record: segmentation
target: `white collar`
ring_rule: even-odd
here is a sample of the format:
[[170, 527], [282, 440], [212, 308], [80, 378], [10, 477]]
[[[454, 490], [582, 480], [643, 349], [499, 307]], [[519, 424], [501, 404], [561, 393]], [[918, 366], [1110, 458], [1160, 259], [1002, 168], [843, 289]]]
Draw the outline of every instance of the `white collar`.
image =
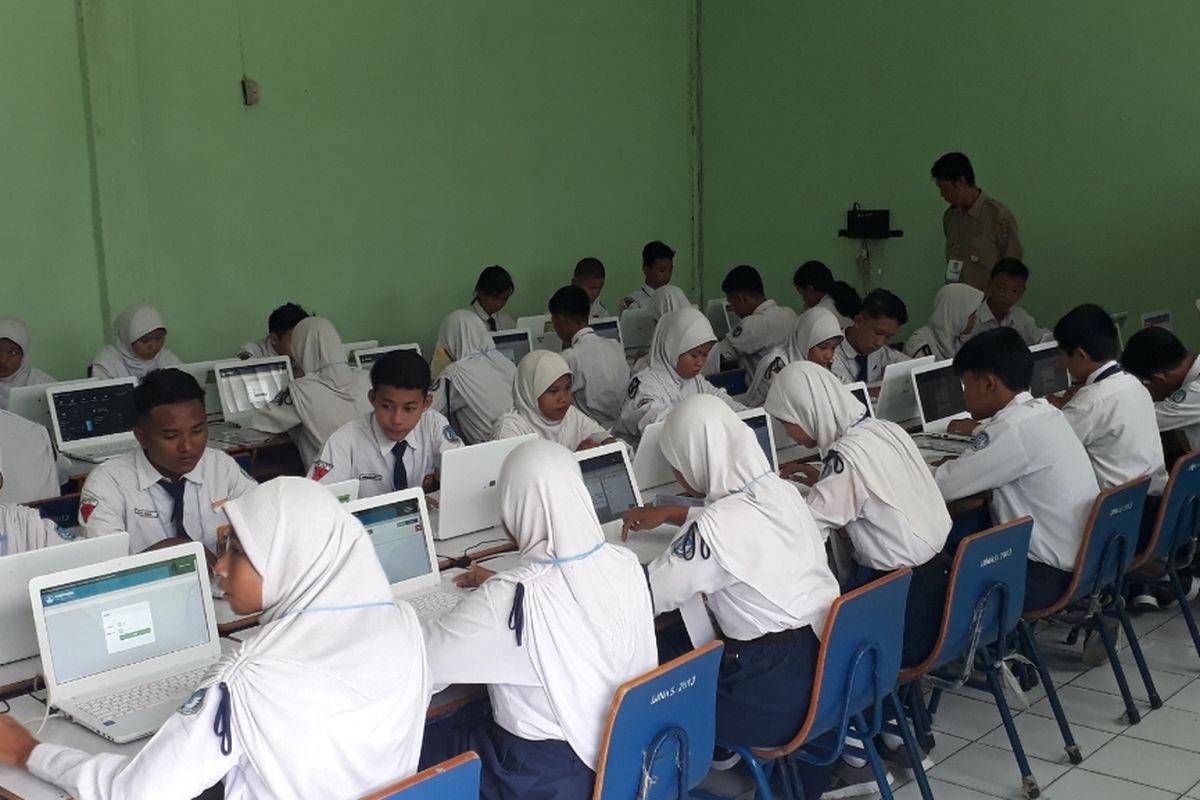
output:
[[771, 308], [776, 306], [777, 304], [773, 299], [766, 299], [758, 305], [752, 313], [752, 315], [757, 314], [764, 313]]
[[1102, 374], [1113, 366], [1119, 366], [1115, 360], [1111, 360], [1106, 362], [1090, 374], [1085, 381], [1083, 385], [1093, 385], [1099, 377]]
[[589, 326], [585, 326], [577, 331], [571, 339], [571, 346], [576, 345], [585, 335], [594, 334], [593, 328]]
[[[389, 439], [380, 427], [375, 416], [374, 411], [369, 415], [370, 419], [370, 426], [374, 437], [381, 454], [385, 456], [391, 452], [394, 446], [399, 443]], [[406, 435], [402, 441], [408, 442], [408, 449], [413, 450], [418, 449], [414, 441], [414, 435], [420, 423], [419, 419], [417, 425], [411, 430]]]
[[992, 417], [992, 421], [997, 421], [1014, 410], [1024, 405], [1030, 403], [1034, 398], [1028, 390], [1017, 393], [1009, 403]]
[[[135, 452], [135, 464], [139, 490], [146, 491], [163, 480], [171, 480], [164, 475], [150, 462], [143, 449], [139, 447]], [[197, 484], [203, 485], [202, 469], [209, 449], [206, 447], [195, 467], [188, 473], [182, 476], [182, 480]]]

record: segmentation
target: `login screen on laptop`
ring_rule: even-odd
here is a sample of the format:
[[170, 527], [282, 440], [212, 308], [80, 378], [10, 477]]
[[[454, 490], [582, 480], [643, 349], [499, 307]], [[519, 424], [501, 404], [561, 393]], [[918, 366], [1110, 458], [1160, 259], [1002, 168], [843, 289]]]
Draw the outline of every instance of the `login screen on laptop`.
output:
[[431, 573], [435, 567], [428, 549], [418, 501], [414, 498], [379, 507], [362, 510], [354, 514], [366, 529], [390, 584], [394, 584]]
[[601, 524], [615, 520], [623, 513], [637, 506], [637, 502], [623, 456], [619, 451], [584, 459], [580, 466], [584, 480]]

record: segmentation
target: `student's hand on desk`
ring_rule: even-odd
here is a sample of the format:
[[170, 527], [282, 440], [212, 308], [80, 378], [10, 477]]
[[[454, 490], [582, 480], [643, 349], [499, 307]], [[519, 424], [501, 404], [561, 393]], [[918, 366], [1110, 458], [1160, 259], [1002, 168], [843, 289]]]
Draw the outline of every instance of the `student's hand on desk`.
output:
[[618, 440], [611, 436], [603, 440], [597, 441], [591, 438], [587, 438], [580, 443], [576, 449], [577, 451], [582, 451], [605, 445], [612, 444]]
[[0, 715], [0, 764], [21, 767], [25, 767], [32, 752], [39, 742], [21, 725], [9, 715]]
[[489, 578], [495, 575], [496, 572], [483, 567], [476, 562], [472, 562], [470, 568], [462, 574], [454, 578], [455, 585], [461, 588], [477, 588], [481, 585]]
[[952, 434], [967, 435], [973, 435], [975, 431], [981, 424], [974, 419], [958, 419], [950, 422], [948, 426], [948, 432]]
[[780, 471], [780, 476], [786, 479], [811, 486], [815, 484], [820, 476], [820, 470], [812, 464], [793, 461], [782, 465]]
[[686, 521], [688, 510], [687, 506], [642, 506], [623, 513], [622, 540], [626, 542], [630, 531], [645, 530], [656, 528], [665, 524], [673, 524], [681, 527]]

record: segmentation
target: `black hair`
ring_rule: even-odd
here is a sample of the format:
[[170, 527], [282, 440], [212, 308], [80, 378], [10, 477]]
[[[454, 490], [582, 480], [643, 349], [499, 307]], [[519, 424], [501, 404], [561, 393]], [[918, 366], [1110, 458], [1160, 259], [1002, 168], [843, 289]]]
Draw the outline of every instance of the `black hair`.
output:
[[303, 307], [295, 303], [289, 302], [272, 311], [268, 320], [268, 329], [270, 333], [281, 336], [292, 330], [298, 323], [310, 315]]
[[764, 296], [764, 288], [761, 276], [757, 269], [749, 265], [740, 265], [730, 270], [721, 285], [721, 292], [728, 294], [739, 294], [759, 297]]
[[838, 280], [833, 282], [827, 293], [833, 300], [838, 314], [851, 319], [860, 312], [863, 302], [858, 293], [852, 286], [843, 281]]
[[548, 309], [551, 314], [556, 314], [576, 322], [586, 323], [590, 315], [590, 302], [586, 293], [583, 289], [573, 286], [565, 286], [556, 291], [549, 300]]
[[969, 185], [975, 185], [975, 175], [971, 163], [966, 155], [960, 152], [949, 152], [937, 159], [931, 169], [931, 175], [934, 179], [952, 182], [962, 179]]
[[642, 248], [642, 266], [645, 267], [651, 266], [654, 262], [663, 259], [673, 259], [676, 252], [663, 242], [656, 240], [648, 243]]
[[515, 289], [511, 275], [502, 266], [492, 265], [482, 269], [474, 289], [476, 295], [496, 296]]
[[881, 288], [872, 290], [863, 299], [858, 313], [876, 319], [884, 317], [895, 319], [901, 326], [908, 323], [908, 314], [906, 305], [898, 296], [887, 290]]
[[430, 365], [416, 350], [403, 349], [387, 352], [373, 364], [370, 373], [372, 388], [377, 391], [382, 385], [404, 390], [415, 390], [427, 395], [432, 383]]
[[1002, 327], [982, 332], [965, 342], [953, 360], [953, 370], [960, 377], [967, 372], [978, 374], [992, 374], [1011, 391], [1018, 392], [1029, 390], [1034, 366], [1034, 357], [1020, 335], [1012, 328]]
[[1122, 365], [1125, 370], [1142, 380], [1150, 379], [1155, 373], [1167, 371], [1178, 367], [1186, 358], [1188, 353], [1180, 339], [1167, 329], [1156, 326], [1143, 329], [1134, 334], [1126, 344], [1121, 360]]
[[816, 260], [810, 260], [802, 264], [794, 273], [793, 283], [796, 288], [811, 287], [816, 290], [828, 293], [832, 289], [834, 281], [831, 271], [824, 263]]
[[161, 406], [195, 401], [204, 406], [205, 390], [191, 374], [174, 368], [152, 370], [146, 374], [132, 392], [132, 399], [136, 420], [140, 423], [148, 418], [154, 409]]
[[1076, 307], [1063, 316], [1054, 326], [1053, 334], [1059, 348], [1066, 353], [1079, 349], [1083, 350], [1092, 361], [1103, 362], [1113, 360], [1120, 356], [1120, 346], [1117, 328], [1110, 315], [1101, 307], [1095, 304], [1085, 304]]
[[1028, 267], [1019, 259], [1011, 257], [1005, 257], [998, 260], [991, 270], [991, 276], [994, 277], [1003, 274], [1028, 281], [1030, 274]]
[[573, 277], [578, 278], [605, 279], [606, 275], [604, 264], [598, 258], [590, 257], [586, 257], [577, 262], [574, 269]]

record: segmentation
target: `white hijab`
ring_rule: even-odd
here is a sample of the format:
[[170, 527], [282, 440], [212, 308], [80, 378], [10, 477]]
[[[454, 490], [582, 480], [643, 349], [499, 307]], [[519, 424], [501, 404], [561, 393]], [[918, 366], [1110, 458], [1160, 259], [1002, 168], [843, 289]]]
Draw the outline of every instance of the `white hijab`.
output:
[[906, 518], [916, 536], [936, 550], [943, 548], [951, 521], [937, 485], [911, 437], [893, 423], [870, 418], [865, 408], [831, 372], [813, 363], [795, 363], [777, 374], [763, 408], [773, 417], [799, 426], [816, 439], [822, 457], [834, 452], [852, 467], [872, 494]]
[[690, 350], [708, 343], [715, 343], [717, 338], [706, 316], [695, 308], [689, 306], [663, 315], [656, 326], [652, 339], [649, 356], [649, 368], [666, 372], [673, 377], [675, 383], [679, 384], [683, 380], [678, 374], [676, 367], [679, 357]]
[[984, 298], [983, 292], [967, 284], [947, 284], [936, 293], [934, 309], [926, 326], [913, 333], [913, 337], [924, 333], [924, 341], [930, 345], [936, 360], [954, 358], [961, 346], [961, 334], [967, 326], [972, 314], [976, 312]]
[[837, 316], [823, 307], [815, 306], [798, 316], [785, 346], [787, 362], [806, 361], [810, 349], [832, 338], [842, 339], [844, 333]]
[[666, 419], [660, 444], [665, 457], [691, 487], [705, 495], [706, 506], [694, 523], [697, 533], [721, 567], [793, 617], [809, 620], [818, 636], [838, 587], [828, 567], [821, 534], [801, 494], [772, 471], [753, 433], [720, 399], [706, 395], [697, 395], [681, 401]]
[[602, 428], [572, 404], [563, 419], [555, 421], [543, 416], [539, 406], [539, 398], [557, 380], [573, 373], [566, 361], [557, 352], [537, 350], [526, 355], [518, 365], [512, 391], [514, 410], [502, 415], [497, 424], [497, 438], [534, 432], [542, 439], [561, 444], [571, 450], [576, 449], [585, 438], [605, 432]]
[[300, 321], [294, 329], [292, 340], [293, 356], [304, 374], [290, 385], [289, 392], [293, 406], [308, 433], [322, 445], [341, 426], [370, 412], [371, 408], [367, 395], [367, 384], [364, 374], [349, 367], [341, 338], [331, 322], [323, 318], [310, 316]]
[[228, 687], [233, 735], [274, 798], [315, 798], [359, 796], [394, 777], [416, 772], [430, 692], [423, 640], [415, 613], [407, 604], [397, 604], [363, 527], [326, 489], [304, 478], [282, 477], [262, 485], [223, 507], [249, 560], [263, 577], [262, 631], [231, 655], [223, 656], [205, 682], [214, 693], [222, 682]]
[[[443, 371], [442, 378], [450, 381], [451, 391], [459, 393], [473, 413], [480, 418], [480, 430], [473, 433], [475, 441], [486, 441], [499, 417], [513, 408], [511, 394], [516, 368], [506, 356], [498, 351], [482, 320], [473, 311], [462, 309], [452, 312], [444, 318], [439, 329], [437, 347], [454, 361]], [[472, 431], [459, 429], [470, 436]]]
[[651, 297], [650, 304], [650, 314], [656, 321], [662, 318], [666, 313], [693, 306], [681, 288], [667, 283], [655, 290]]
[[93, 364], [112, 377], [132, 376], [139, 379], [153, 370], [174, 366], [181, 363], [174, 353], [164, 346], [153, 359], [148, 360], [140, 358], [132, 349], [132, 343], [158, 329], [166, 329], [166, 324], [155, 307], [145, 304], [136, 304], [128, 307], [114, 320], [110, 345], [103, 348], [96, 355]]
[[0, 378], [0, 409], [7, 409], [10, 390], [19, 387], [51, 383], [55, 380], [46, 373], [31, 367], [28, 330], [24, 322], [18, 319], [9, 317], [0, 317], [0, 339], [9, 339], [19, 346], [23, 352], [23, 359], [21, 365], [15, 373], [7, 378]]
[[537, 439], [518, 446], [505, 460], [499, 479], [502, 519], [520, 547], [521, 565], [489, 580], [523, 585], [523, 641], [566, 739], [578, 757], [593, 770], [597, 766], [603, 728], [617, 686], [658, 666], [652, 606], [645, 576], [636, 556], [629, 550], [606, 543], [575, 457], [562, 446]]

